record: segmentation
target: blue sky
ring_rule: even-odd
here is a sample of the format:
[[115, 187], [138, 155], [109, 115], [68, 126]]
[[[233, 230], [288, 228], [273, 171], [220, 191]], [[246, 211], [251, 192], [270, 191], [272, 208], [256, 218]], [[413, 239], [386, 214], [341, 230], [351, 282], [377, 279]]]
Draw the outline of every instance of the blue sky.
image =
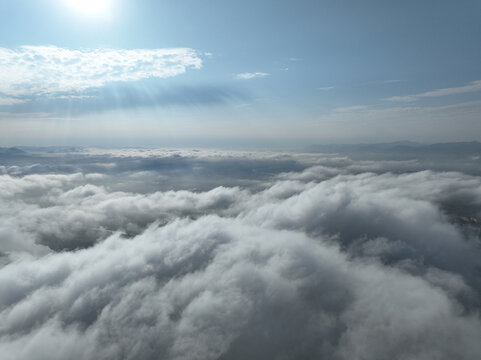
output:
[[136, 0], [97, 0], [89, 10], [75, 3], [80, 0], [2, 0], [0, 8], [0, 145], [24, 144], [131, 145], [159, 145], [170, 139], [196, 139], [204, 141], [280, 141], [289, 139], [307, 142], [371, 142], [409, 140], [425, 142], [481, 140], [481, 3], [477, 1], [305, 1]]

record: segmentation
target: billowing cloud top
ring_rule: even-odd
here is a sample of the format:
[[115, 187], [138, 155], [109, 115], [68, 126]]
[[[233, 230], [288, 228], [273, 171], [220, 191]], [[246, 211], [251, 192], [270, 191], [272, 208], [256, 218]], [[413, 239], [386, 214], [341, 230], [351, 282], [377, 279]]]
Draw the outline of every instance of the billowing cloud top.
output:
[[[356, 160], [337, 154], [308, 154], [244, 153], [205, 151], [87, 151], [83, 153], [32, 155], [17, 149], [0, 149], [0, 306], [0, 352], [5, 360], [75, 359], [201, 359], [321, 359], [344, 360], [377, 359], [421, 360], [480, 359], [481, 249], [481, 177], [457, 171], [422, 170], [422, 159], [401, 160]], [[477, 157], [468, 160], [479, 168]]]
[[44, 96], [77, 95], [90, 88], [100, 87], [111, 82], [120, 82], [133, 81], [150, 78], [165, 78], [174, 76], [184, 73], [188, 68], [199, 69], [202, 65], [202, 59], [197, 51], [187, 48], [159, 49], [137, 49], [133, 50], [115, 49], [72, 50], [51, 46], [24, 46], [17, 49], [0, 48], [0, 92], [7, 100], [2, 100], [6, 104], [11, 104], [25, 97]]

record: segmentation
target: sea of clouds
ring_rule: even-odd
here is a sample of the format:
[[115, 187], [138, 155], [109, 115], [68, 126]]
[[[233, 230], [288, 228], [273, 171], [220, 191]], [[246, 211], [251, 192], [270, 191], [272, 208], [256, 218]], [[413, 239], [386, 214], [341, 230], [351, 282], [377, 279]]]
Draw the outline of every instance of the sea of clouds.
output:
[[431, 160], [407, 159], [356, 160], [340, 154], [295, 154], [194, 150], [82, 150], [73, 152], [27, 153], [16, 152], [0, 154], [0, 352], [2, 359], [344, 359], [477, 359], [481, 358], [481, 177], [471, 171], [481, 166], [479, 157], [465, 158], [466, 172], [455, 162], [452, 167]]

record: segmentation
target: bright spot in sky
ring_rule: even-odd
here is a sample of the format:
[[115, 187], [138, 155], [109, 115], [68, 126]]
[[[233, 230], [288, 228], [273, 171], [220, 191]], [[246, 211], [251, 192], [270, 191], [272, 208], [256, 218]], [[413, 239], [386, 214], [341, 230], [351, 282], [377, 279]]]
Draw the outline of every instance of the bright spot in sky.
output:
[[101, 15], [106, 13], [110, 9], [111, 0], [66, 0], [68, 4], [76, 10], [85, 14], [92, 15]]

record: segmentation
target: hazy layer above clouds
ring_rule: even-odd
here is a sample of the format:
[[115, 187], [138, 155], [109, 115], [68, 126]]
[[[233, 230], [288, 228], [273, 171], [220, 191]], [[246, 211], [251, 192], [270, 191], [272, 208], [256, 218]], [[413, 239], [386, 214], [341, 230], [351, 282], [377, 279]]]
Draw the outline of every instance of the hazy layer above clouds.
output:
[[4, 148], [0, 155], [0, 349], [5, 359], [169, 359], [480, 359], [481, 320], [478, 313], [481, 308], [481, 179], [478, 175], [479, 153], [458, 153], [458, 161], [436, 161], [441, 154], [401, 156], [397, 153], [354, 158], [346, 153], [314, 154], [233, 152], [201, 150], [115, 150], [49, 149], [50, 153], [30, 153]]

